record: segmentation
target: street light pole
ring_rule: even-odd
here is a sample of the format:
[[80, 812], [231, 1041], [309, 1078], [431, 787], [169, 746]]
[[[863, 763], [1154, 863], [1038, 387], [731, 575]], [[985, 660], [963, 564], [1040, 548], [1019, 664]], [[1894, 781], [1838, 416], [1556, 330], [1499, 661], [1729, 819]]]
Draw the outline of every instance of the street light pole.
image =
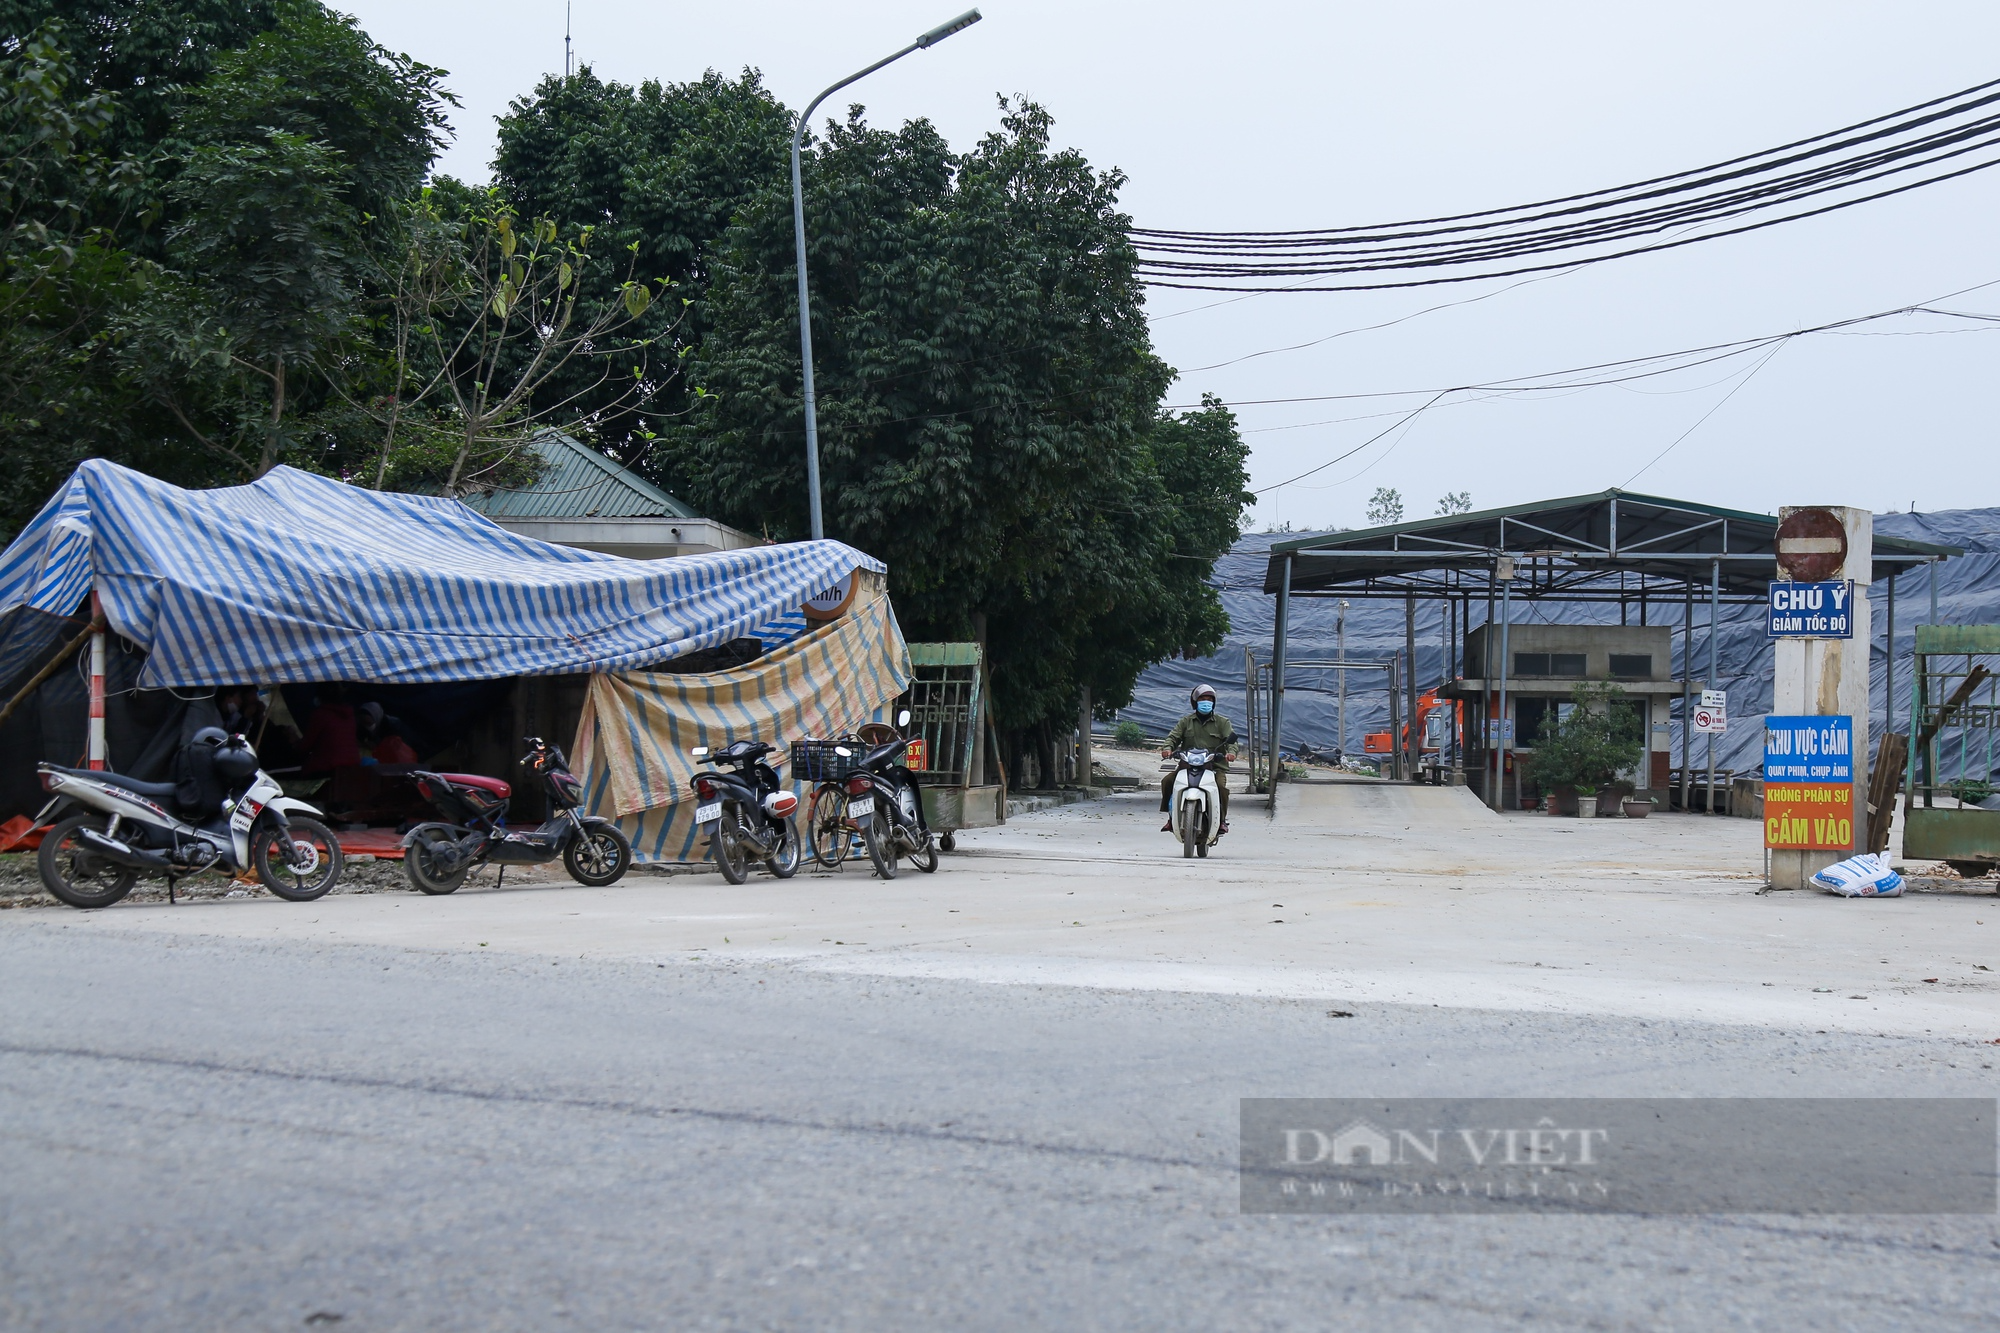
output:
[[822, 513], [818, 442], [801, 172], [802, 137], [814, 111], [823, 101], [837, 91], [915, 51], [928, 48], [980, 20], [982, 16], [975, 8], [921, 35], [915, 42], [830, 86], [817, 96], [799, 117], [791, 148], [791, 171], [794, 205], [796, 260], [803, 377], [803, 399], [807, 446], [807, 473], [811, 535], [816, 540], [825, 537]]

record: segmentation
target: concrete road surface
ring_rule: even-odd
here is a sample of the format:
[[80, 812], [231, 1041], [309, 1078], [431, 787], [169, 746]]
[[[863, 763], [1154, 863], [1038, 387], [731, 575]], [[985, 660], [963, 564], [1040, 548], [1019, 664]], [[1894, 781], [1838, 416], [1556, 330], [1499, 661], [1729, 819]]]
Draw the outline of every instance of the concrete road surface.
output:
[[1755, 824], [1695, 817], [1595, 824], [1487, 816], [1453, 794], [1378, 788], [1305, 789], [1271, 818], [1245, 805], [1214, 860], [1181, 863], [1142, 799], [1074, 806], [973, 836], [939, 873], [881, 884], [857, 870], [728, 888], [717, 878], [640, 878], [601, 892], [543, 882], [430, 899], [399, 893], [0, 914], [0, 1328], [747, 1328], [1992, 1329], [2000, 1306], [2000, 1226], [1994, 1217], [1267, 1217], [1238, 1211], [1237, 1102], [1253, 1096], [1992, 1096], [2000, 1089], [1995, 900], [1962, 894], [1855, 903], [1799, 894], [1758, 896], [1741, 869]]

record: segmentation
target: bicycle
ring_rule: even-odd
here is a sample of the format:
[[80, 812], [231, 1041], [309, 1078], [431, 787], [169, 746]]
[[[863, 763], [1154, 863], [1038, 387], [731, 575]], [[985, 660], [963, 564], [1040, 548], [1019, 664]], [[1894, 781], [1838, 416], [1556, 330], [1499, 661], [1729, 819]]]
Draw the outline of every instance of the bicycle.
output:
[[796, 778], [817, 782], [809, 798], [806, 815], [806, 846], [814, 861], [829, 870], [838, 870], [842, 862], [854, 854], [861, 835], [849, 817], [849, 795], [845, 784], [860, 744], [853, 737], [830, 740], [795, 740], [792, 749], [793, 771]]

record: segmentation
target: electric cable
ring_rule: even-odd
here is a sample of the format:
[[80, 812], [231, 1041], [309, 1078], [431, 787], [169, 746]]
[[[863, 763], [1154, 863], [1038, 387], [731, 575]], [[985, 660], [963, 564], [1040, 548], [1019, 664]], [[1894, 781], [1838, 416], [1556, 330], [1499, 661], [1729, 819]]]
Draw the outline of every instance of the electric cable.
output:
[[[1381, 290], [1544, 273], [1719, 239], [1849, 208], [2000, 165], [2000, 79], [1835, 130], [1692, 170], [1528, 204], [1377, 226], [1281, 231], [1210, 232], [1130, 228], [1141, 280], [1158, 287], [1236, 293]], [[1380, 280], [1314, 283], [1325, 276]], [[1525, 261], [1560, 255], [1560, 260], [1536, 264]]]

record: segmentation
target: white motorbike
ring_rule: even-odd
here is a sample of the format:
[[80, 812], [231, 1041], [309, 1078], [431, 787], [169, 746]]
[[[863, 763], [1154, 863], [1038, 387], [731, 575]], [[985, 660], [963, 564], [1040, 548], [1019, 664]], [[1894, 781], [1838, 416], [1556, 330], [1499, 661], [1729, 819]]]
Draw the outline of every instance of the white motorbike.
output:
[[37, 862], [43, 886], [57, 899], [79, 908], [102, 908], [125, 898], [141, 874], [165, 877], [173, 901], [175, 880], [216, 868], [238, 876], [252, 870], [273, 894], [294, 902], [312, 901], [326, 894], [338, 880], [345, 863], [339, 844], [314, 806], [285, 796], [279, 784], [262, 770], [246, 740], [209, 727], [183, 748], [183, 780], [178, 783], [145, 782], [102, 770], [69, 768], [45, 762], [37, 765], [41, 784], [54, 797], [36, 818], [37, 825], [56, 819], [42, 839]]
[[1216, 770], [1226, 763], [1226, 756], [1203, 748], [1174, 752], [1177, 767], [1169, 803], [1173, 830], [1182, 845], [1184, 858], [1206, 857], [1221, 835], [1221, 801]]

